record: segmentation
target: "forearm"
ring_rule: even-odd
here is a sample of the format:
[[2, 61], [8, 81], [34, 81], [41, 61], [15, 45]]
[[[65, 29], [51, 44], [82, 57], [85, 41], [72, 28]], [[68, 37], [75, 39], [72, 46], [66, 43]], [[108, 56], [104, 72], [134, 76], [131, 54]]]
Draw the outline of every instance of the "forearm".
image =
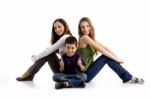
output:
[[60, 72], [63, 72], [64, 70], [64, 68], [62, 67], [60, 67]]
[[81, 64], [79, 64], [80, 70], [83, 71], [85, 70], [85, 66]]
[[118, 62], [121, 60], [120, 58], [115, 55], [112, 51], [108, 50], [107, 50], [104, 48], [99, 48], [99, 51], [104, 55]]
[[109, 49], [107, 48], [105, 48], [106, 50], [115, 56], [118, 56], [116, 54]]
[[38, 60], [46, 56], [47, 56], [53, 52], [57, 49], [59, 49], [57, 47], [53, 47], [51, 48], [52, 47], [48, 48], [45, 49], [37, 55], [35, 56], [36, 58], [36, 60]]
[[113, 52], [108, 48], [99, 42], [97, 42], [97, 43], [110, 53], [114, 55], [115, 56], [116, 56], [114, 52]]
[[[98, 43], [100, 47], [103, 47], [100, 49], [104, 49], [100, 51], [103, 53], [102, 54], [106, 55], [107, 56], [112, 59], [116, 60], [117, 58], [117, 60], [120, 59], [117, 55], [108, 48], [99, 42], [96, 43]], [[104, 51], [105, 50], [107, 51]]]
[[84, 43], [91, 46], [92, 47], [96, 50], [100, 52], [104, 55], [118, 62], [122, 62], [122, 60], [118, 57], [112, 53], [105, 49], [105, 47], [101, 44], [93, 40], [89, 37], [85, 35], [83, 36], [82, 37], [81, 41], [82, 39]]
[[64, 63], [62, 59], [61, 59], [59, 63], [60, 67], [60, 72], [63, 72], [64, 70]]
[[59, 39], [61, 40], [59, 40], [53, 45], [51, 47], [44, 50], [40, 53], [34, 57], [33, 56], [32, 60], [36, 61], [46, 56], [47, 56], [57, 50], [64, 45], [65, 41], [66, 38], [70, 36], [68, 35], [64, 35], [64, 36]]

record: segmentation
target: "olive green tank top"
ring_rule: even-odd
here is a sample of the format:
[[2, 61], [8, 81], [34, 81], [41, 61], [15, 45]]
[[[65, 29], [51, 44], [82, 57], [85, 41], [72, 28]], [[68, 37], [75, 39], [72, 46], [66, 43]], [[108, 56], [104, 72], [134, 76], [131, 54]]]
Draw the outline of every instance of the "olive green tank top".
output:
[[78, 51], [83, 58], [86, 65], [86, 70], [89, 66], [93, 61], [94, 56], [95, 52], [93, 49], [94, 48], [91, 48], [88, 44], [87, 47], [83, 48], [78, 48]]

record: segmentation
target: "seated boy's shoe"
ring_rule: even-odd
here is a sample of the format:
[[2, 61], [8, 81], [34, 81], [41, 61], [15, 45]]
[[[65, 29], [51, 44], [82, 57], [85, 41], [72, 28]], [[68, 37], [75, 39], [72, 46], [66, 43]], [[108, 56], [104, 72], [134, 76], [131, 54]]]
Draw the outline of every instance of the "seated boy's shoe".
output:
[[23, 78], [25, 77], [17, 77], [16, 80], [19, 81], [33, 81], [33, 76], [29, 76], [27, 77]]
[[68, 82], [64, 82], [64, 88], [73, 88], [73, 86]]
[[139, 78], [136, 78], [135, 76], [135, 78], [128, 81], [127, 83], [136, 84], [143, 84], [144, 82], [144, 80]]
[[60, 89], [64, 88], [64, 82], [56, 82], [55, 85], [55, 89]]

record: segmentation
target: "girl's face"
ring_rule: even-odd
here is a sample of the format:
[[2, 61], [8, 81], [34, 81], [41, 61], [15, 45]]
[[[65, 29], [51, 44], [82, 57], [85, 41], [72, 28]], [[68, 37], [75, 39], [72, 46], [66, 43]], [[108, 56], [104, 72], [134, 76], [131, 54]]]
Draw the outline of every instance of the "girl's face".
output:
[[61, 23], [57, 21], [57, 22], [54, 23], [54, 30], [58, 36], [64, 35], [63, 34], [65, 29], [62, 23]]
[[84, 35], [89, 35], [90, 33], [90, 27], [87, 21], [83, 21], [82, 23], [81, 21], [80, 27], [81, 31], [83, 34]]

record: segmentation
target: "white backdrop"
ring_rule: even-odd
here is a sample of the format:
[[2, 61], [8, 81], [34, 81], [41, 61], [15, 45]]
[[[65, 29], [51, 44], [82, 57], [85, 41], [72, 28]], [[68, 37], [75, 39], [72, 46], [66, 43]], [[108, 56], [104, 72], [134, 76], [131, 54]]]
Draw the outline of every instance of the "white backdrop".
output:
[[[38, 99], [45, 98], [62, 98], [62, 96], [67, 99], [74, 98], [93, 98], [93, 96], [103, 98], [113, 98], [118, 99], [124, 97], [128, 98], [143, 97], [150, 97], [147, 90], [149, 90], [150, 86], [149, 81], [149, 65], [150, 47], [149, 43], [150, 23], [150, 6], [149, 0], [79, 0], [81, 1], [73, 0], [0, 0], [0, 60], [0, 94], [1, 92], [0, 98], [3, 97], [7, 99], [12, 98], [18, 99], [20, 98], [33, 98]], [[126, 69], [134, 75], [145, 78], [146, 83], [143, 85], [130, 85], [122, 84], [121, 80], [117, 77], [115, 73], [106, 65], [106, 66], [91, 83], [89, 83], [85, 89], [67, 89], [58, 91], [54, 89], [54, 83], [51, 78], [52, 74], [47, 64], [45, 64], [41, 70], [37, 75], [34, 80], [34, 82], [19, 82], [15, 81], [16, 77], [21, 75], [26, 69], [34, 63], [30, 60], [31, 55], [36, 54], [48, 46], [51, 36], [51, 30], [53, 21], [57, 18], [64, 18], [67, 22], [70, 28], [72, 33], [77, 37], [77, 30], [79, 19], [85, 16], [90, 18], [95, 28], [96, 35], [96, 39], [100, 42], [105, 45], [113, 51], [125, 61], [123, 65]]]

